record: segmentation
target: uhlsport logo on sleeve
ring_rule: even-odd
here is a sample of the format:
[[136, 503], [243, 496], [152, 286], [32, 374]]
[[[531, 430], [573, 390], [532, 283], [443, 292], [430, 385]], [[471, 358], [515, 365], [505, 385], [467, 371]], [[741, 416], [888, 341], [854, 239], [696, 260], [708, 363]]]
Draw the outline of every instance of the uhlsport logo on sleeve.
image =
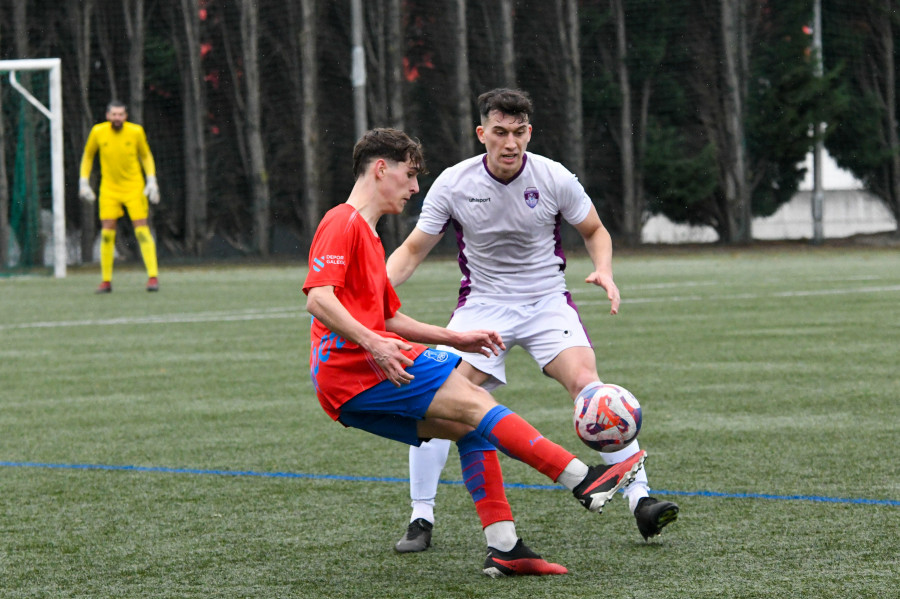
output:
[[527, 187], [524, 192], [524, 198], [526, 203], [528, 207], [533, 209], [539, 201], [540, 197], [540, 193], [538, 189], [534, 187]]

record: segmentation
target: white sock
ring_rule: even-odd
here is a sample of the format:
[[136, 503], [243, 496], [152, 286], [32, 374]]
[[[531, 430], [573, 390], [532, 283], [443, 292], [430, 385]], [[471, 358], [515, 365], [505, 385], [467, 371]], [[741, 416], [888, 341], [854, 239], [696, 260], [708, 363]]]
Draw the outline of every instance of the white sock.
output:
[[[633, 482], [626, 486], [623, 490], [623, 492], [629, 503], [629, 508], [633, 514], [640, 499], [649, 495], [649, 488], [648, 479], [645, 466], [638, 471]], [[628, 458], [637, 453], [640, 449], [638, 441], [634, 440], [633, 442], [623, 449], [615, 452], [598, 452], [604, 463], [608, 465], [618, 463]]]
[[589, 470], [587, 465], [576, 458], [571, 461], [560, 475], [556, 481], [558, 483], [572, 491], [578, 484], [582, 482], [587, 475]]
[[433, 524], [435, 523], [434, 512], [435, 502], [432, 498], [430, 501], [421, 501], [415, 500], [411, 502], [412, 509], [412, 513], [410, 517], [410, 523], [421, 518]]
[[411, 505], [413, 510], [410, 522], [421, 517], [434, 524], [434, 510], [436, 494], [441, 473], [446, 463], [450, 447], [451, 441], [443, 439], [433, 439], [417, 447], [411, 445], [409, 454], [410, 488]]
[[512, 521], [498, 521], [484, 528], [484, 532], [488, 546], [505, 552], [513, 549], [518, 540], [514, 522]]

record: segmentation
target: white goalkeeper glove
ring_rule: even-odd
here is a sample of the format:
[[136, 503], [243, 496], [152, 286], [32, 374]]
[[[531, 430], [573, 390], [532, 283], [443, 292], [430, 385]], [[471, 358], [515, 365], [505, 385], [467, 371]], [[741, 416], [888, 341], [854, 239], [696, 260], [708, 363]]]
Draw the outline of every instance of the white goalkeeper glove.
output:
[[90, 185], [89, 180], [85, 178], [79, 178], [79, 190], [78, 195], [80, 199], [90, 202], [94, 202], [96, 200], [96, 196]]
[[146, 185], [144, 189], [144, 194], [153, 205], [158, 204], [160, 200], [160, 195], [156, 177], [154, 176], [147, 176], [146, 181]]

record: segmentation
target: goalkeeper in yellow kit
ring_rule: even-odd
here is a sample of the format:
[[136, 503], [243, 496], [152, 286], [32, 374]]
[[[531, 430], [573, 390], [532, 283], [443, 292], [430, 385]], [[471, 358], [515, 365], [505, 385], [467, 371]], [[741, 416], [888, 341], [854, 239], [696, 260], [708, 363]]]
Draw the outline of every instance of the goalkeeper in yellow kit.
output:
[[148, 144], [144, 130], [141, 126], [127, 121], [127, 107], [120, 102], [114, 100], [108, 104], [106, 114], [107, 122], [98, 124], [93, 127], [86, 143], [80, 169], [79, 198], [91, 202], [97, 199], [89, 181], [95, 155], [99, 151], [100, 156], [101, 178], [99, 193], [99, 216], [102, 225], [100, 255], [102, 281], [96, 293], [110, 293], [115, 249], [116, 223], [127, 211], [134, 228], [148, 276], [147, 291], [158, 291], [158, 269], [155, 243], [148, 226], [149, 203], [157, 204], [160, 199], [154, 160]]

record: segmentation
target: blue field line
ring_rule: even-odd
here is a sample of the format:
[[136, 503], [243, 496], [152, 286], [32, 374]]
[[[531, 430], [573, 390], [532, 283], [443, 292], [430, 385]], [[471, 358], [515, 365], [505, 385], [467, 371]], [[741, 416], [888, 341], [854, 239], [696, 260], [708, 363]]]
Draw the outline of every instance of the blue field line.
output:
[[[268, 472], [236, 470], [199, 469], [121, 465], [87, 464], [58, 464], [52, 463], [0, 461], [0, 467], [12, 467], [79, 470], [128, 471], [132, 472], [205, 475], [324, 480], [360, 482], [409, 483], [409, 479], [400, 477], [380, 477], [284, 472]], [[654, 495], [666, 495], [690, 497], [704, 497], [734, 499], [758, 499], [788, 501], [802, 501], [845, 504], [878, 505], [896, 507], [900, 507], [900, 500], [856, 498], [846, 498], [811, 495], [781, 495], [757, 493], [732, 493], [709, 491], [682, 491], [659, 489], [653, 489]], [[542, 490], [564, 490], [563, 486], [514, 483], [505, 483], [505, 487], [509, 489]], [[440, 483], [446, 485], [464, 485], [463, 481], [441, 479]]]

